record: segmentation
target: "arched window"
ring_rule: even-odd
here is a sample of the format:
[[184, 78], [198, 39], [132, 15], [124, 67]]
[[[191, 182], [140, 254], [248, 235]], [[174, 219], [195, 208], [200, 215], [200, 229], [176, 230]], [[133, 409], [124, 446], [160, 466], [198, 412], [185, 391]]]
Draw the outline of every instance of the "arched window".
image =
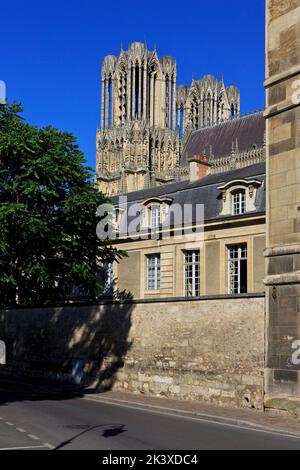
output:
[[184, 137], [183, 136], [183, 131], [184, 115], [184, 109], [183, 104], [180, 105], [179, 116], [179, 130], [180, 138]]
[[174, 81], [174, 77], [172, 77], [171, 81], [171, 85], [170, 102], [170, 128], [173, 129], [175, 123], [173, 122], [174, 114], [174, 91], [175, 91], [174, 87], [175, 83]]
[[232, 104], [231, 107], [231, 119], [235, 119], [236, 116], [234, 104]]
[[170, 84], [169, 77], [167, 74], [165, 84], [165, 126], [168, 128], [170, 124]]
[[212, 98], [210, 93], [208, 93], [207, 98], [207, 123], [206, 121], [207, 126], [210, 126], [212, 122], [211, 110], [211, 106]]
[[246, 195], [245, 190], [240, 189], [231, 193], [232, 195], [232, 211], [233, 215], [240, 215], [245, 214], [246, 210]]
[[119, 77], [118, 82], [118, 89], [119, 107], [120, 111], [119, 120], [119, 124], [124, 124], [126, 120], [127, 112], [127, 73], [124, 66], [122, 66]]

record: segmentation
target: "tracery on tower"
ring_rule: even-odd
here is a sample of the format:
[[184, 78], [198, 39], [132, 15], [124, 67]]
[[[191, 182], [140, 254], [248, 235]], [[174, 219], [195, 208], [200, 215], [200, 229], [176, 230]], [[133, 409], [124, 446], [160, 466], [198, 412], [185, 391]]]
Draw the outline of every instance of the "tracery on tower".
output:
[[101, 127], [97, 132], [97, 180], [100, 190], [110, 195], [137, 190], [174, 181], [178, 176], [182, 144], [191, 132], [205, 126], [210, 126], [226, 120], [239, 117], [240, 112], [240, 99], [239, 90], [235, 87], [225, 88], [224, 82], [210, 75], [206, 76], [201, 80], [192, 80], [191, 87], [177, 86], [177, 71], [175, 59], [169, 56], [159, 58], [156, 50], [150, 52], [145, 44], [134, 42], [126, 52], [122, 47], [119, 57], [110, 55], [105, 57], [102, 66]]

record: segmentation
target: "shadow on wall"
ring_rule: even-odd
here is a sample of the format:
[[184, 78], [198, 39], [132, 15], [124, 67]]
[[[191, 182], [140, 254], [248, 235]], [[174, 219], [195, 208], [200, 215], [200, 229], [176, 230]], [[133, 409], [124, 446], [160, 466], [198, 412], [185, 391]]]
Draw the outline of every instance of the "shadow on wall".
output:
[[5, 341], [7, 350], [7, 366], [3, 366], [0, 371], [7, 375], [32, 377], [30, 379], [48, 380], [96, 389], [100, 391], [108, 391], [113, 387], [118, 371], [124, 366], [124, 358], [132, 346], [132, 342], [129, 338], [132, 311], [133, 307], [131, 294], [118, 292], [113, 299], [100, 305], [70, 306], [47, 308], [31, 308], [0, 311], [0, 339]]

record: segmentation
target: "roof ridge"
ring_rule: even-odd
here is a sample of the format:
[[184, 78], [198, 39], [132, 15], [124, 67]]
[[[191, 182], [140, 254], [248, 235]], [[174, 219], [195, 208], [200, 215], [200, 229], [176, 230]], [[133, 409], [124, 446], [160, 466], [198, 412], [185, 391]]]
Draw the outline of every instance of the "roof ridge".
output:
[[[220, 182], [210, 182], [209, 179], [217, 179], [223, 176], [225, 180], [230, 178], [230, 174], [234, 173], [248, 170], [254, 167], [265, 166], [265, 162], [260, 162], [243, 168], [238, 168], [230, 170], [225, 172], [210, 174], [194, 182], [187, 180], [165, 184], [158, 187], [152, 187], [145, 190], [141, 190], [129, 193], [123, 194], [125, 196], [129, 196], [130, 198], [134, 198], [136, 195], [136, 199], [130, 199], [132, 200], [128, 202], [136, 201], [144, 199], [143, 198], [142, 194], [146, 192], [148, 195], [150, 191], [154, 192], [160, 189], [165, 189], [164, 195], [167, 195], [179, 192], [187, 191], [196, 189], [200, 187], [205, 187], [222, 184]], [[173, 191], [168, 192], [168, 186], [174, 185], [182, 183], [183, 187]], [[259, 171], [252, 174], [244, 176], [245, 178], [257, 176], [264, 176], [266, 171]], [[123, 195], [117, 195], [113, 198], [119, 197], [118, 198]], [[203, 179], [208, 181], [203, 181]], [[205, 184], [200, 184], [203, 182]]]
[[211, 125], [203, 126], [197, 129], [194, 129], [191, 133], [191, 135], [200, 131], [218, 127], [224, 126], [230, 123], [237, 122], [243, 119], [259, 114], [263, 114], [264, 108], [252, 112], [248, 112], [241, 115], [237, 118], [225, 120], [221, 122], [217, 122], [217, 123]]

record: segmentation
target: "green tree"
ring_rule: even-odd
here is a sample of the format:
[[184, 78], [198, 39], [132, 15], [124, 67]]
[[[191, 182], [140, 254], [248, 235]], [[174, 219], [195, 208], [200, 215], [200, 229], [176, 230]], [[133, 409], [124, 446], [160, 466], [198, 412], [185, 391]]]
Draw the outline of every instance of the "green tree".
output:
[[1, 307], [12, 306], [17, 302], [28, 305], [44, 305], [56, 303], [65, 299], [72, 287], [76, 286], [95, 297], [99, 292], [99, 283], [97, 277], [99, 263], [108, 260], [115, 260], [120, 257], [121, 253], [97, 239], [96, 234], [97, 219], [96, 210], [99, 205], [107, 201], [106, 197], [96, 190], [91, 180], [92, 176], [91, 170], [84, 165], [85, 161], [75, 139], [71, 134], [49, 127], [40, 129], [25, 122], [21, 115], [23, 110], [19, 104], [5, 105], [1, 104], [0, 109], [0, 302]]

